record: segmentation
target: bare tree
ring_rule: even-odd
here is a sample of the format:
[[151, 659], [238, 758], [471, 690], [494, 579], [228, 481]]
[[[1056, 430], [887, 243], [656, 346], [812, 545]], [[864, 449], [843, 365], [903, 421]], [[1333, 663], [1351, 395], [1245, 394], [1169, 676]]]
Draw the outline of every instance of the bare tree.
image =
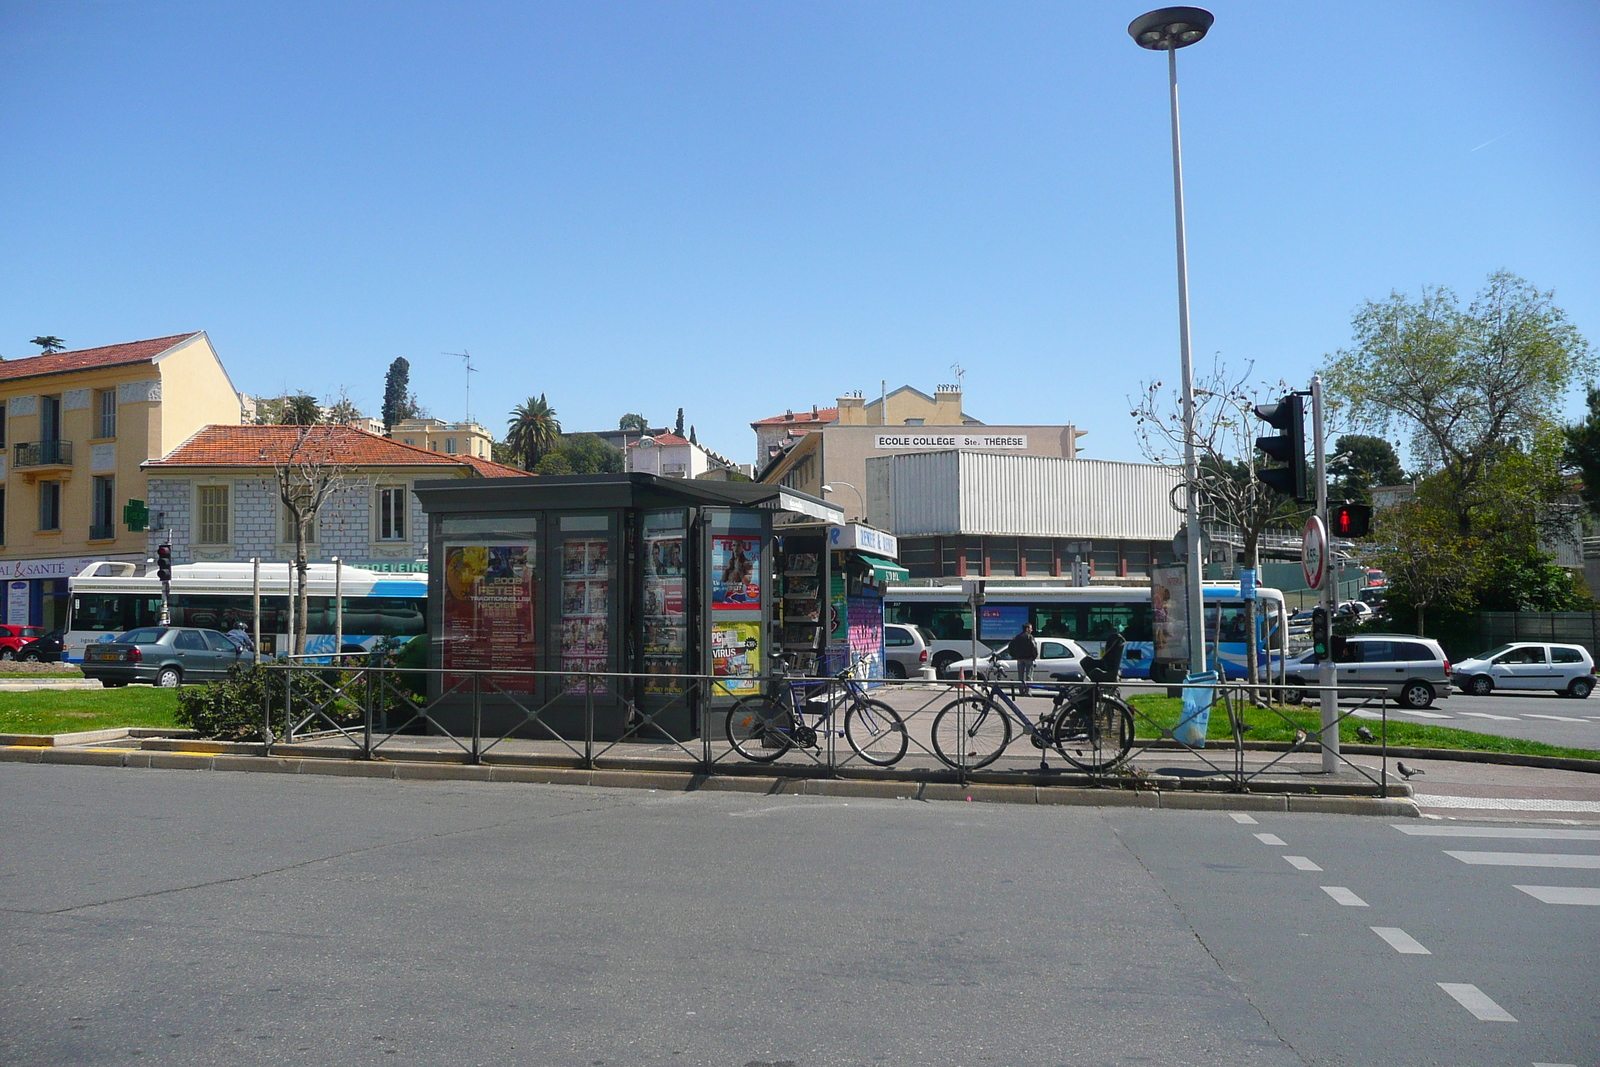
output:
[[291, 654], [304, 655], [307, 630], [307, 543], [324, 505], [346, 483], [351, 467], [342, 461], [349, 455], [349, 442], [355, 431], [343, 425], [299, 425], [283, 428], [291, 435], [281, 450], [262, 448], [262, 459], [272, 461], [280, 497], [293, 536], [295, 573], [297, 577], [294, 632], [291, 636]]
[[[1194, 439], [1197, 472], [1193, 491], [1200, 495], [1202, 508], [1210, 511], [1218, 521], [1238, 531], [1244, 560], [1259, 573], [1259, 548], [1261, 537], [1270, 527], [1292, 521], [1296, 511], [1255, 477], [1255, 438], [1264, 424], [1255, 418], [1253, 407], [1269, 398], [1265, 387], [1249, 384], [1253, 364], [1247, 364], [1243, 372], [1232, 375], [1218, 357], [1210, 371], [1197, 378], [1194, 390]], [[1174, 467], [1182, 466], [1185, 442], [1181, 397], [1176, 389], [1165, 389], [1160, 381], [1146, 384], [1139, 398], [1129, 398], [1140, 450], [1151, 462]], [[1256, 642], [1246, 640], [1247, 675], [1252, 684], [1260, 679]], [[1246, 633], [1256, 633], [1256, 601], [1246, 601]]]

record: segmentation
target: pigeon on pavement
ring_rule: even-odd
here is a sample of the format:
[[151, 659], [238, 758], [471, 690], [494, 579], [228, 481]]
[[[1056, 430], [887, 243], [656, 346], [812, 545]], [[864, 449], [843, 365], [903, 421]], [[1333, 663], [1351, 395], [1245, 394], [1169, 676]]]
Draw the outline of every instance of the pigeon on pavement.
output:
[[1422, 769], [1409, 767], [1402, 762], [1396, 761], [1396, 768], [1403, 777], [1407, 779], [1426, 773]]
[[1356, 731], [1357, 736], [1362, 742], [1370, 744], [1375, 742], [1375, 737], [1371, 731], [1366, 726], [1357, 726]]

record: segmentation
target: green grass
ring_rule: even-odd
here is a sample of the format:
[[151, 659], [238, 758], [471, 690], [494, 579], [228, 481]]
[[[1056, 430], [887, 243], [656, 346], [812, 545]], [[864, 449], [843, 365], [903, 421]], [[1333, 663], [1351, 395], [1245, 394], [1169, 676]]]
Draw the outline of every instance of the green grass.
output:
[[[1600, 759], [1600, 751], [1550, 745], [1534, 741], [1390, 719], [1387, 725], [1387, 744], [1394, 746], [1499, 752], [1567, 758]], [[1294, 741], [1296, 727], [1314, 732], [1320, 725], [1320, 712], [1297, 704], [1277, 711], [1245, 706], [1242, 717], [1249, 729], [1244, 735], [1246, 741]], [[1142, 694], [1129, 699], [1136, 710], [1136, 736], [1142, 738], [1160, 737], [1158, 725], [1171, 729], [1181, 717], [1181, 700], [1154, 694]], [[1361, 744], [1355, 731], [1364, 725], [1382, 740], [1385, 723], [1347, 718], [1340, 723], [1341, 743]], [[1232, 741], [1227, 713], [1219, 706], [1212, 710], [1207, 732], [1208, 741]]]
[[175, 726], [176, 690], [130, 685], [125, 688], [105, 690], [38, 691], [0, 694], [0, 733], [29, 734], [51, 734], [121, 727], [171, 728]]

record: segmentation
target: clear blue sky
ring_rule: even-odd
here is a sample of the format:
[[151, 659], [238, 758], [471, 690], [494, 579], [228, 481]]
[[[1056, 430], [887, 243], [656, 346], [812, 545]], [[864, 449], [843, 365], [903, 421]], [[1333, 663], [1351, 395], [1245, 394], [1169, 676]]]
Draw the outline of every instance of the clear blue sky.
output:
[[[890, 383], [930, 389], [964, 366], [968, 411], [991, 423], [1077, 423], [1087, 456], [1138, 459], [1125, 399], [1145, 379], [1176, 380], [1177, 338], [1164, 57], [1135, 48], [1124, 30], [1141, 3], [682, 3], [348, 4], [0, 4], [0, 355], [22, 357], [40, 332], [82, 347], [205, 328], [242, 390], [349, 393], [375, 413], [389, 360], [407, 356], [422, 400], [440, 418], [464, 415], [461, 349], [473, 353], [472, 414], [500, 434], [512, 403], [543, 391], [569, 430], [611, 428], [625, 411], [668, 422], [681, 404], [705, 444], [748, 462], [753, 419]], [[1195, 352], [1303, 384], [1323, 355], [1348, 342], [1350, 313], [1362, 300], [1444, 283], [1469, 298], [1490, 270], [1507, 268], [1553, 290], [1585, 335], [1600, 343], [1600, 3], [1566, 2], [1219, 3], [1212, 36], [1181, 54]]]

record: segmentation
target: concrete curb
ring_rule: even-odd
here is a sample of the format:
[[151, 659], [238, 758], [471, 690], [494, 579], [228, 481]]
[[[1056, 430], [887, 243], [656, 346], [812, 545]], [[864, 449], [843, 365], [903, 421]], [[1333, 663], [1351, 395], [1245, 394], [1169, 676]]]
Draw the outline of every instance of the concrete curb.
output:
[[368, 761], [102, 748], [71, 749], [25, 745], [0, 747], [0, 762], [10, 762], [180, 770], [304, 774], [424, 781], [459, 781], [493, 783], [555, 784], [668, 791], [730, 791], [769, 795], [801, 795], [992, 803], [1212, 810], [1313, 812], [1391, 817], [1419, 817], [1418, 805], [1411, 798], [1285, 794], [1242, 794], [1205, 791], [1103, 788], [1025, 783], [906, 781], [741, 775], [705, 775], [678, 771], [589, 769], [516, 765]]
[[[1341, 743], [1340, 750], [1342, 754], [1377, 756], [1387, 755], [1392, 758], [1423, 759], [1487, 763], [1545, 769], [1556, 769], [1600, 774], [1600, 759], [1588, 759], [1465, 749], [1447, 749], [1390, 745], [1386, 750], [1383, 746], [1358, 743]], [[1247, 742], [1242, 746], [1245, 751], [1286, 752], [1297, 748], [1289, 742]], [[1174, 741], [1153, 740], [1144, 745], [1146, 751], [1183, 751], [1186, 747]], [[1315, 753], [1322, 751], [1319, 744], [1311, 742], [1298, 747], [1300, 752]]]

